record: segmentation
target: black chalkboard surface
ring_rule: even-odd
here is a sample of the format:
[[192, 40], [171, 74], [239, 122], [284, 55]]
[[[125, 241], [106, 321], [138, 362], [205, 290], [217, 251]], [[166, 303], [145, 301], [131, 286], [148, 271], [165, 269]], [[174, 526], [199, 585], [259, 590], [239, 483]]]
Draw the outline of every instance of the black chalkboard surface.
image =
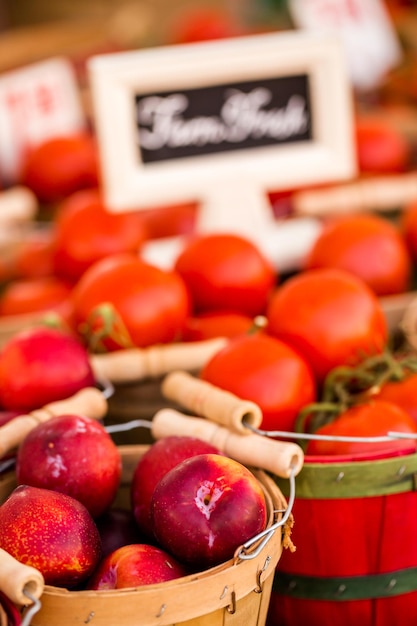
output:
[[164, 91], [135, 95], [136, 116], [140, 157], [144, 164], [188, 157], [197, 157], [203, 155], [305, 141], [313, 137], [309, 78], [307, 74], [243, 82], [223, 84], [192, 89]]

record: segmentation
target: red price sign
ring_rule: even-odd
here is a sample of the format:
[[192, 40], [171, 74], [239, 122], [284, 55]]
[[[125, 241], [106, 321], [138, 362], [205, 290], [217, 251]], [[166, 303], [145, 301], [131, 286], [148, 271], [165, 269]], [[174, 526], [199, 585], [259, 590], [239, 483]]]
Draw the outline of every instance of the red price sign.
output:
[[4, 183], [11, 184], [16, 181], [25, 149], [30, 145], [34, 145], [51, 136], [75, 132], [85, 127], [86, 122], [79, 96], [78, 87], [72, 67], [65, 59], [53, 59], [4, 74], [0, 79], [0, 175]]

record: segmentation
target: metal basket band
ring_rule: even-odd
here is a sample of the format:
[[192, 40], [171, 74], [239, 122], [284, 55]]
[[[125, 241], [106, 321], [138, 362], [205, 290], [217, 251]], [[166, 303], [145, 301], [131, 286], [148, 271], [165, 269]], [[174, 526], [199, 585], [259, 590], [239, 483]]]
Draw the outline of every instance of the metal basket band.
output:
[[273, 591], [278, 594], [301, 599], [341, 602], [342, 601], [372, 599], [392, 597], [411, 592], [417, 592], [417, 566], [392, 572], [372, 575], [337, 577], [317, 577], [288, 574], [278, 570], [275, 574], [273, 584]]
[[[340, 463], [312, 463], [306, 462], [296, 478], [297, 499], [339, 499], [388, 495], [416, 491], [417, 487], [417, 454], [407, 455], [369, 461], [359, 461]], [[288, 490], [288, 482], [276, 476], [275, 481], [286, 497]]]

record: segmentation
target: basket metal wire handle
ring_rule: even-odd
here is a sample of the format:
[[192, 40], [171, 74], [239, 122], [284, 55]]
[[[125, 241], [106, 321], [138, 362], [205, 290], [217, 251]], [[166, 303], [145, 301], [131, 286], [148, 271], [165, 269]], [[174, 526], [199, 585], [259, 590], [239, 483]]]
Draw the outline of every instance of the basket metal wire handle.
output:
[[[296, 489], [295, 485], [296, 467], [292, 467], [289, 477], [290, 493], [289, 491], [288, 503], [286, 508], [275, 513], [283, 513], [282, 518], [266, 529], [244, 543], [237, 554], [238, 558], [242, 560], [249, 560], [257, 557], [276, 531], [287, 523], [290, 517], [294, 505]], [[250, 552], [246, 552], [259, 541], [260, 542], [256, 549]]]
[[338, 441], [342, 442], [383, 443], [398, 439], [402, 439], [417, 440], [417, 433], [410, 433], [393, 431], [389, 431], [384, 435], [370, 436], [325, 435], [321, 434], [292, 432], [276, 430], [272, 431], [264, 430], [254, 427], [247, 422], [246, 427], [258, 435], [273, 438], [309, 440]]
[[151, 420], [135, 420], [125, 423], [106, 427], [107, 432], [112, 433], [137, 427], [145, 427], [151, 430], [154, 439], [160, 439], [164, 437], [178, 435], [196, 437], [210, 443], [228, 456], [246, 465], [259, 468], [284, 478], [288, 478], [292, 471], [299, 473], [303, 465], [304, 455], [300, 446], [296, 443], [271, 440], [256, 434], [242, 434], [234, 432], [216, 422], [196, 416], [186, 415], [176, 410], [167, 408], [158, 410]]
[[23, 592], [28, 598], [32, 603], [26, 612], [21, 621], [21, 626], [30, 626], [33, 616], [41, 609], [42, 605], [41, 600], [35, 597], [27, 590], [23, 590]]
[[15, 605], [24, 606], [30, 605], [21, 623], [24, 626], [30, 624], [33, 615], [40, 610], [41, 606], [40, 598], [44, 589], [44, 579], [42, 574], [35, 568], [21, 563], [5, 550], [0, 549], [0, 589]]

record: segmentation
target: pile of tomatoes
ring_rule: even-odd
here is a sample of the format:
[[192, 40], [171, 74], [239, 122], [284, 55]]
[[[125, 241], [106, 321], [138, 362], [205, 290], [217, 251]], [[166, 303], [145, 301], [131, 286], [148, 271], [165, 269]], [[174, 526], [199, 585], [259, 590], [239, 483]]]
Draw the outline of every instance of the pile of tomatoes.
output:
[[[406, 206], [396, 219], [376, 213], [355, 213], [323, 219], [322, 229], [298, 272], [282, 277], [257, 244], [235, 233], [198, 234], [195, 230], [196, 204], [112, 214], [107, 208], [100, 186], [97, 146], [91, 133], [72, 137], [51, 139], [28, 153], [20, 181], [32, 189], [40, 203], [41, 219], [16, 248], [13, 258], [1, 267], [0, 320], [38, 312], [42, 323], [53, 323], [74, 337], [92, 353], [208, 339], [219, 336], [228, 337], [227, 345], [206, 364], [199, 376], [259, 405], [264, 413], [262, 428], [269, 431], [311, 430], [315, 431], [380, 435], [390, 431], [417, 432], [417, 408], [405, 388], [412, 389], [415, 364], [411, 358], [387, 373], [384, 358], [391, 353], [390, 335], [379, 297], [412, 291], [417, 253], [417, 203]], [[405, 145], [391, 132], [358, 122], [358, 154], [364, 175], [376, 171], [401, 171], [408, 167], [410, 156]], [[183, 246], [170, 269], [162, 269], [146, 261], [140, 253], [145, 242], [155, 238], [182, 234]], [[330, 385], [331, 415], [323, 409], [323, 401], [329, 402], [329, 379], [339, 367], [348, 368], [350, 376], [343, 389], [343, 397], [334, 395], [334, 386]], [[356, 450], [355, 444], [333, 445], [310, 441], [306, 451], [312, 454], [343, 454]], [[379, 145], [390, 145], [390, 163], [382, 163], [380, 148], [377, 162], [369, 145], [369, 137], [378, 137]], [[370, 359], [379, 361], [358, 394], [358, 369]], [[402, 449], [403, 444], [397, 441], [384, 443], [384, 450]], [[375, 406], [387, 419], [374, 420]]]

